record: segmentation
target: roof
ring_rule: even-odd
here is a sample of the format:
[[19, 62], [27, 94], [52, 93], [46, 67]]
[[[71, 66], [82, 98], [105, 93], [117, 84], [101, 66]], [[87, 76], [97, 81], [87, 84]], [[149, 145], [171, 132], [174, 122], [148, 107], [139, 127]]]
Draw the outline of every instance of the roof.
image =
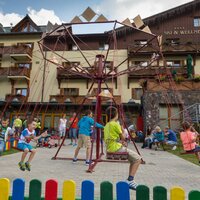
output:
[[[13, 27], [11, 28], [11, 32], [19, 32], [19, 30], [22, 26], [28, 22], [30, 26], [31, 25], [34, 29], [33, 33], [34, 32], [40, 32], [41, 31], [39, 27], [38, 27], [36, 23], [35, 24], [31, 18], [30, 18], [28, 14], [22, 19], [22, 20]], [[28, 32], [30, 32], [29, 30]]]
[[177, 16], [185, 13], [189, 13], [189, 12], [194, 10], [196, 9], [200, 9], [200, 0], [194, 0], [192, 1], [181, 5], [165, 11], [151, 16], [144, 19], [143, 20], [145, 23], [149, 25], [150, 24], [156, 23], [156, 22], [165, 20], [171, 18], [175, 16], [177, 17]]

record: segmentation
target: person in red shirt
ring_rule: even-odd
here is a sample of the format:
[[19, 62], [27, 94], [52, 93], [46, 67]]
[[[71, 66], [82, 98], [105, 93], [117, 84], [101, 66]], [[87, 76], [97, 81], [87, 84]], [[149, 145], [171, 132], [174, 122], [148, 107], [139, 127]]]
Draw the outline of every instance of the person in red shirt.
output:
[[198, 146], [196, 142], [198, 137], [199, 137], [199, 134], [197, 132], [193, 131], [192, 127], [191, 129], [191, 124], [188, 122], [183, 122], [182, 126], [184, 130], [184, 131], [180, 133], [180, 137], [183, 145], [184, 150], [187, 152], [194, 152], [197, 157], [199, 161], [200, 164], [200, 146]]
[[[76, 113], [73, 113], [73, 117], [70, 118], [69, 123], [71, 126], [70, 130], [69, 131], [69, 135], [71, 139], [71, 141], [70, 145], [77, 146], [77, 132], [78, 122], [78, 118], [76, 117]], [[74, 140], [74, 144], [73, 142]]]

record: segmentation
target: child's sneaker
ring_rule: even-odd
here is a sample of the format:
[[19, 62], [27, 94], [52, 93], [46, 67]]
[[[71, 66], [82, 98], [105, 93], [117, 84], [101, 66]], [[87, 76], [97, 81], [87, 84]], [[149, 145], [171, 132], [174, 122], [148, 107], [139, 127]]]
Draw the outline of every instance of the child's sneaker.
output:
[[26, 167], [24, 163], [25, 162], [19, 162], [18, 165], [20, 169], [20, 170], [25, 171]]
[[72, 141], [70, 144], [69, 142], [69, 145], [73, 145]]
[[129, 184], [129, 189], [136, 190], [136, 189], [138, 185], [134, 180], [130, 181], [127, 180], [128, 186]]
[[74, 145], [73, 143], [73, 147], [77, 146], [76, 142]]
[[85, 165], [88, 166], [91, 164], [93, 164], [93, 162], [91, 161], [85, 161]]
[[171, 149], [174, 150], [178, 149], [177, 148], [177, 146], [175, 146]]
[[73, 161], [74, 164], [77, 163], [78, 159], [76, 158], [74, 158]]
[[27, 162], [26, 161], [25, 166], [28, 171], [31, 171], [31, 166], [29, 162]]

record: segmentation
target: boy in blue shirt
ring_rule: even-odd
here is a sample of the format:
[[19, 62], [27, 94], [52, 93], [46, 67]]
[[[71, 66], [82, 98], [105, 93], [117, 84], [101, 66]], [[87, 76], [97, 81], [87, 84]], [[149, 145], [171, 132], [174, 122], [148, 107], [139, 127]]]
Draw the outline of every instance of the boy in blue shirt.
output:
[[167, 136], [167, 140], [164, 142], [168, 145], [171, 145], [172, 146], [172, 150], [176, 150], [177, 146], [176, 148], [177, 142], [177, 138], [176, 133], [172, 130], [168, 128], [170, 127], [165, 127], [165, 135]]
[[95, 123], [93, 118], [93, 114], [91, 110], [87, 110], [89, 111], [86, 111], [86, 115], [83, 117], [81, 119], [78, 123], [79, 132], [78, 145], [75, 151], [73, 162], [74, 163], [76, 163], [78, 159], [77, 158], [79, 151], [82, 147], [85, 147], [86, 149], [86, 160], [85, 164], [88, 165], [90, 164], [90, 160], [91, 144], [91, 137], [90, 139], [91, 134], [92, 126], [94, 126], [98, 128], [104, 128], [104, 126], [98, 123]]
[[[35, 140], [36, 141], [42, 137], [46, 137], [47, 135], [47, 131], [46, 131], [39, 136], [36, 137], [35, 131], [37, 123], [32, 119], [28, 119], [27, 122], [28, 128], [24, 129], [21, 134], [19, 139], [18, 146], [17, 145], [18, 149], [19, 149], [23, 151], [22, 155], [21, 160], [18, 164], [21, 170], [24, 171], [25, 171], [26, 168], [29, 172], [31, 170], [31, 166], [30, 164], [36, 152], [36, 149], [33, 149], [32, 145], [30, 143], [31, 140]], [[28, 153], [29, 152], [31, 153], [29, 158], [27, 162], [25, 164], [24, 161]]]

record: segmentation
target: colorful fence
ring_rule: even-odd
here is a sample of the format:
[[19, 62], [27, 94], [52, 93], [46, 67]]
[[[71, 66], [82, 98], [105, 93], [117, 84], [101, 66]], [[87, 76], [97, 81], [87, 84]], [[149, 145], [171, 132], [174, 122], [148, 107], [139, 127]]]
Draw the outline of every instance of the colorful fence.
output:
[[[81, 198], [76, 198], [76, 183], [72, 180], [64, 181], [62, 191], [62, 198], [58, 198], [58, 181], [51, 179], [46, 181], [45, 186], [45, 193], [43, 198], [42, 195], [42, 185], [41, 181], [35, 179], [30, 181], [29, 192], [29, 197], [25, 197], [25, 181], [22, 179], [16, 179], [13, 181], [12, 192], [12, 196], [10, 196], [10, 181], [3, 177], [0, 181], [0, 200], [76, 200], [94, 200], [94, 182], [87, 180], [82, 182], [81, 194]], [[116, 196], [117, 200], [130, 200], [130, 191], [127, 182], [118, 182], [116, 185], [116, 195], [113, 194], [113, 187], [112, 183], [106, 181], [101, 183], [100, 188], [100, 200], [111, 200], [115, 199], [113, 196]], [[136, 193], [136, 200], [150, 200], [150, 189], [146, 186], [142, 185], [138, 187]], [[161, 186], [157, 186], [153, 188], [153, 200], [167, 200], [167, 189]], [[170, 191], [170, 200], [185, 200], [185, 192], [182, 188], [178, 187], [173, 187]], [[188, 200], [200, 200], [200, 191], [191, 191], [188, 196]]]
[[18, 148], [17, 147], [18, 140], [15, 140], [15, 138], [10, 138], [5, 142], [4, 151], [5, 151], [9, 150], [14, 147], [14, 148]]

